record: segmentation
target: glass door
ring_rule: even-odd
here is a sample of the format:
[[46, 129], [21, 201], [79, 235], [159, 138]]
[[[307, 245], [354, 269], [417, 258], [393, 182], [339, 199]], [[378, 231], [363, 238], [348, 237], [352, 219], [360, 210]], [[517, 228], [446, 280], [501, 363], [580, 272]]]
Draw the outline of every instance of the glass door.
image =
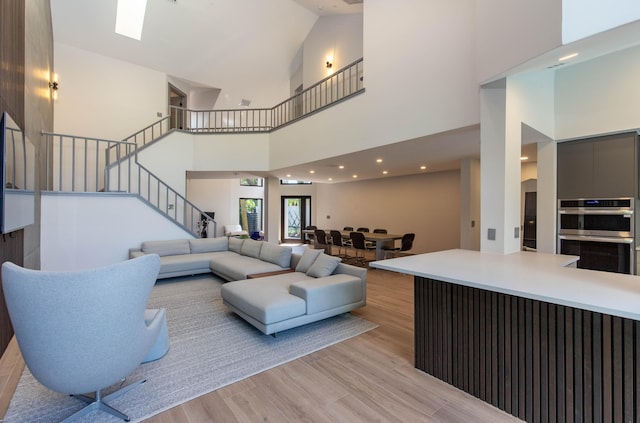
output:
[[310, 225], [311, 219], [311, 196], [281, 196], [281, 240], [285, 243], [302, 243], [305, 237], [302, 231], [306, 226]]

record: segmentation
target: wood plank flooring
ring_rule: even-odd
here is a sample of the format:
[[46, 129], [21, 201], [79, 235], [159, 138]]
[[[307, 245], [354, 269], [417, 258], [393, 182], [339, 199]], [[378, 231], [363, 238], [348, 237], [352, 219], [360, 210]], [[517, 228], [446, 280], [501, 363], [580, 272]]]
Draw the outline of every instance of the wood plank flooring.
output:
[[[452, 422], [520, 422], [513, 417], [414, 368], [413, 361], [413, 277], [380, 270], [370, 269], [368, 273], [368, 288], [367, 306], [353, 313], [379, 324], [377, 329], [233, 384], [188, 402], [148, 419], [145, 423], [258, 422]], [[0, 361], [0, 415], [4, 415], [23, 365], [16, 343], [12, 342]]]

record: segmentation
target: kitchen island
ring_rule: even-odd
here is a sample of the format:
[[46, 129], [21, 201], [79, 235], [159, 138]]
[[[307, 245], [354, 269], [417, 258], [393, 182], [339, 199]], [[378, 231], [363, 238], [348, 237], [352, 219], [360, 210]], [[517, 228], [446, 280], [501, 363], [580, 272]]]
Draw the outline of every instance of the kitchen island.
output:
[[640, 421], [640, 277], [573, 268], [577, 257], [528, 252], [520, 252], [506, 255], [463, 250], [450, 250], [370, 263], [372, 267], [413, 275], [415, 288], [415, 366], [422, 370], [526, 421]]

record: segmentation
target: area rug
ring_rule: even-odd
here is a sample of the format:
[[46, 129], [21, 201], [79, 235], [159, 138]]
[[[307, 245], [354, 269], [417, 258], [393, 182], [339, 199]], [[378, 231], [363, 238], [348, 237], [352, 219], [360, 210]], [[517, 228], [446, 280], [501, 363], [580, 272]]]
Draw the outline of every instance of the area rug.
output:
[[[133, 421], [139, 421], [209, 392], [373, 329], [378, 325], [353, 315], [346, 314], [279, 333], [275, 338], [261, 333], [231, 312], [223, 304], [220, 295], [220, 281], [212, 276], [173, 279], [169, 282], [159, 282], [154, 288], [149, 301], [149, 308], [166, 308], [170, 338], [170, 351], [162, 359], [142, 365], [127, 379], [131, 381], [146, 378], [147, 382], [111, 402], [112, 406], [128, 414]], [[26, 367], [4, 419], [5, 423], [26, 422], [32, 423], [60, 421], [81, 408], [81, 403], [71, 397], [48, 390], [35, 380]], [[112, 423], [121, 420], [102, 412], [94, 411], [75, 422]]]

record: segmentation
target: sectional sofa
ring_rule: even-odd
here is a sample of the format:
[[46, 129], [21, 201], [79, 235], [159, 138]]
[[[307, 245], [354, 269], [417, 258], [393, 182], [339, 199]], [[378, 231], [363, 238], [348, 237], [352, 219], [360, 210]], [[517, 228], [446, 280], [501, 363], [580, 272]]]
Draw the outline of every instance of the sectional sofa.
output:
[[293, 254], [290, 247], [255, 240], [222, 237], [218, 238], [188, 239], [143, 242], [140, 248], [133, 248], [128, 252], [131, 258], [146, 254], [159, 254], [161, 262], [159, 278], [188, 275], [211, 272], [229, 282], [222, 285], [221, 292], [223, 301], [231, 310], [264, 333], [271, 334], [347, 312], [366, 305], [366, 269], [342, 263], [339, 258], [324, 254], [322, 250], [306, 249], [303, 254]]
[[160, 256], [161, 264], [158, 279], [206, 273], [213, 273], [228, 281], [246, 279], [248, 275], [284, 270], [290, 268], [292, 251], [290, 247], [249, 239], [219, 237], [217, 238], [182, 239], [143, 242], [140, 248], [133, 248], [129, 250], [129, 257], [133, 258], [145, 254], [156, 254]]

